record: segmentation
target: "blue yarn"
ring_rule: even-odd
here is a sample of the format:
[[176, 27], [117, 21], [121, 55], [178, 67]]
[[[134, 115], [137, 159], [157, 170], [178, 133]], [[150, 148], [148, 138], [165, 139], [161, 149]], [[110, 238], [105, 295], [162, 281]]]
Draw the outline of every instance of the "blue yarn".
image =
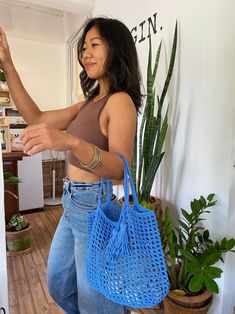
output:
[[128, 246], [129, 239], [128, 241], [127, 227], [125, 223], [121, 223], [118, 231], [114, 229], [113, 232], [113, 234], [106, 248], [105, 253], [105, 257], [108, 259], [114, 260], [120, 256], [127, 256], [129, 253], [129, 244]]
[[[120, 153], [119, 155], [124, 161], [124, 193], [125, 201], [118, 220], [117, 214], [119, 211], [111, 201], [109, 185], [107, 189], [108, 196], [105, 204], [101, 205], [103, 179], [100, 190], [98, 206], [96, 210], [88, 214], [88, 246], [86, 259], [87, 267], [87, 277], [91, 287], [95, 289], [114, 302], [136, 308], [140, 308], [151, 307], [160, 303], [167, 294], [169, 290], [169, 284], [159, 230], [155, 214], [152, 210], [145, 208], [139, 204], [137, 198], [127, 161]], [[134, 204], [131, 208], [129, 202], [128, 177], [130, 183]]]

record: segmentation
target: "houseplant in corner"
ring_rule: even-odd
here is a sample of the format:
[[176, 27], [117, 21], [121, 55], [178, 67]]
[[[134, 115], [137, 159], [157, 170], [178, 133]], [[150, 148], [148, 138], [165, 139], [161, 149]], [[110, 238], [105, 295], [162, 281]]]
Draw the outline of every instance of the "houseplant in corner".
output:
[[[31, 225], [28, 221], [27, 222], [21, 214], [14, 213], [6, 223], [6, 239], [7, 255], [14, 255], [18, 254], [27, 253], [31, 251], [30, 245], [31, 245], [30, 241], [30, 237]], [[4, 170], [4, 184], [17, 184], [22, 181], [17, 177], [9, 170]], [[11, 191], [5, 188], [4, 192], [9, 194], [12, 197], [18, 199], [18, 196]], [[4, 209], [7, 211], [7, 208]]]
[[147, 72], [147, 88], [146, 101], [141, 121], [138, 118], [137, 127], [137, 132], [135, 140], [131, 169], [131, 173], [134, 181], [139, 202], [146, 207], [155, 210], [160, 222], [159, 214], [161, 214], [161, 200], [150, 195], [156, 175], [158, 169], [164, 156], [163, 147], [167, 132], [168, 126], [168, 108], [165, 109], [164, 118], [162, 112], [165, 99], [171, 79], [174, 67], [177, 44], [177, 24], [176, 22], [170, 60], [166, 78], [160, 95], [156, 94], [156, 87], [155, 85], [157, 72], [160, 58], [162, 43], [159, 44], [153, 67], [152, 66], [152, 57], [151, 36], [149, 39], [149, 48]]
[[[147, 89], [146, 100], [141, 121], [138, 118], [137, 125], [137, 130], [133, 152], [133, 157], [131, 167], [131, 173], [135, 186], [139, 202], [145, 207], [154, 210], [157, 218], [159, 226], [161, 226], [162, 209], [161, 208], [161, 200], [151, 195], [152, 188], [156, 175], [158, 169], [164, 156], [163, 147], [167, 132], [168, 126], [168, 109], [167, 107], [163, 116], [163, 107], [172, 75], [174, 67], [177, 45], [177, 22], [175, 27], [170, 59], [166, 78], [160, 95], [156, 94], [156, 89], [155, 85], [157, 72], [161, 53], [162, 44], [161, 41], [152, 67], [152, 53], [151, 36], [149, 39], [149, 46], [147, 72]], [[131, 309], [138, 313], [162, 313], [160, 305], [156, 305], [153, 309]], [[123, 203], [123, 197], [119, 200]]]
[[208, 230], [201, 225], [201, 221], [205, 219], [205, 215], [210, 213], [210, 209], [215, 205], [214, 194], [209, 194], [206, 199], [202, 196], [198, 199], [194, 199], [191, 203], [191, 211], [181, 210], [182, 218], [178, 220], [178, 227], [173, 227], [169, 207], [165, 211], [165, 218], [161, 230], [162, 240], [170, 283], [171, 289], [164, 301], [165, 314], [174, 314], [182, 313], [187, 314], [192, 313], [201, 314], [206, 313], [211, 305], [213, 293], [218, 293], [218, 287], [215, 279], [221, 277], [222, 269], [213, 265], [220, 260], [223, 261], [223, 257], [226, 252], [234, 252], [235, 241], [234, 237], [230, 239], [224, 238], [220, 241], [212, 241]]

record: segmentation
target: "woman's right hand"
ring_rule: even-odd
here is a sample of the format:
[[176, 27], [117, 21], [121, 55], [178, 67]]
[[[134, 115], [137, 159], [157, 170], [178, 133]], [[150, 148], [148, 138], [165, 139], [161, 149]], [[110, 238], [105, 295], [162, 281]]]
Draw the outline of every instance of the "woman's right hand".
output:
[[2, 28], [0, 26], [0, 69], [4, 70], [8, 67], [7, 66], [12, 64], [11, 54], [10, 53], [9, 46], [7, 40], [6, 35]]

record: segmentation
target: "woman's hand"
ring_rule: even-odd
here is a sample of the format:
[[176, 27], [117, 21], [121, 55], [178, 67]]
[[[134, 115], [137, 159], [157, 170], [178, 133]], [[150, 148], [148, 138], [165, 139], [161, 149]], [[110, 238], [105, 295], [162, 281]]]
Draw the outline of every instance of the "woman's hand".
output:
[[20, 135], [24, 149], [24, 153], [29, 155], [33, 155], [37, 153], [45, 150], [49, 150], [64, 151], [72, 148], [75, 143], [77, 139], [71, 135], [59, 130], [48, 127], [46, 124], [36, 124], [27, 127]]
[[0, 26], [0, 68], [4, 70], [5, 69], [7, 65], [11, 65], [12, 63], [11, 55], [10, 52], [7, 40], [6, 35], [2, 28]]

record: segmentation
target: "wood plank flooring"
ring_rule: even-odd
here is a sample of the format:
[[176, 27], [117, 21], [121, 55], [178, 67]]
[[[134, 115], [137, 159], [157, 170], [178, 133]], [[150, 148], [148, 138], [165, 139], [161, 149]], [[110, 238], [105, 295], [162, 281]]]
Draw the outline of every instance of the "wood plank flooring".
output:
[[48, 254], [52, 238], [62, 212], [61, 206], [45, 206], [43, 211], [38, 211], [34, 213], [29, 213], [24, 215], [33, 225], [31, 236], [32, 242], [32, 250], [29, 254], [18, 256], [7, 256], [8, 272], [9, 314], [59, 314], [65, 313], [54, 302], [47, 291], [46, 272]]
[[[33, 226], [31, 234], [32, 244], [32, 251], [28, 254], [17, 256], [7, 256], [8, 274], [8, 283], [9, 305], [9, 314], [61, 314], [65, 312], [57, 306], [49, 294], [47, 288], [46, 271], [48, 254], [51, 241], [57, 225], [62, 213], [62, 206], [45, 206], [43, 211], [38, 211], [33, 213], [29, 213], [24, 216], [31, 222]], [[132, 311], [132, 314], [164, 314], [162, 309]]]

